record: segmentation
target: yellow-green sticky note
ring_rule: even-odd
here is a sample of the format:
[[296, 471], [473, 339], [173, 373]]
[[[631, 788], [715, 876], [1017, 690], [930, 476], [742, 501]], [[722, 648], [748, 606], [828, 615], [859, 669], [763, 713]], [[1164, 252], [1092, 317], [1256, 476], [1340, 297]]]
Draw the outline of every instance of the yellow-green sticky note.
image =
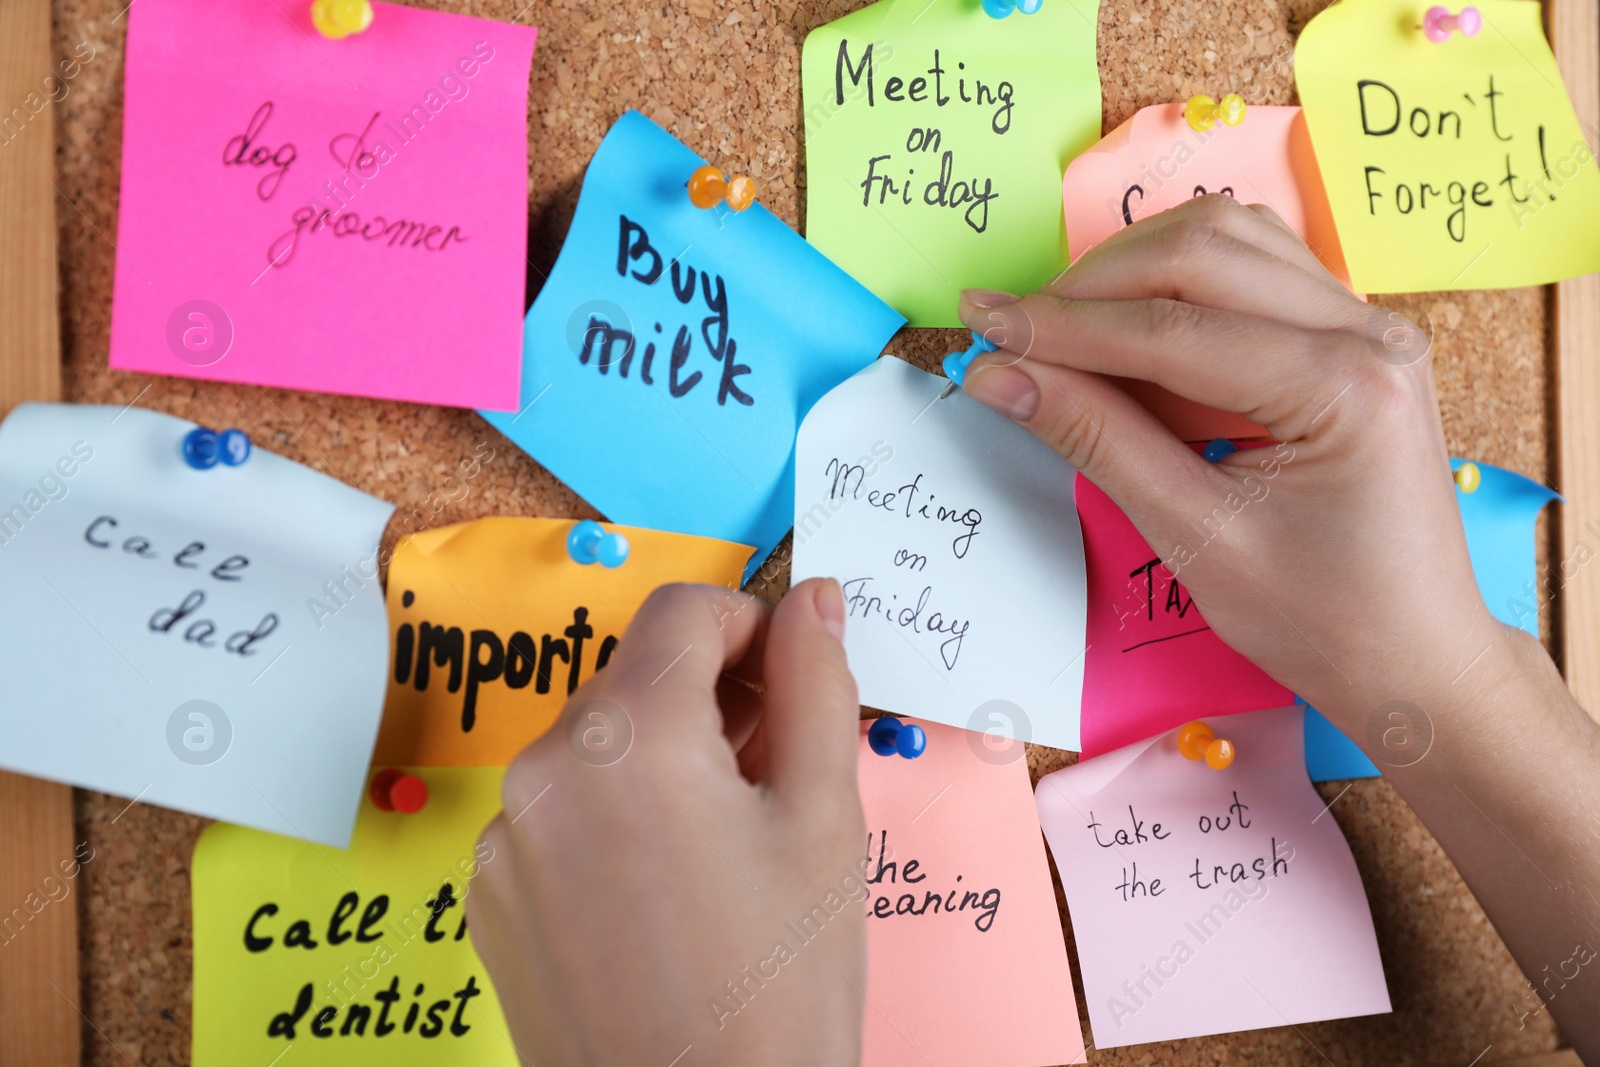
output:
[[1495, 288], [1549, 283], [1600, 269], [1600, 175], [1539, 22], [1541, 6], [1532, 0], [1475, 0], [1482, 27], [1471, 37], [1455, 32], [1437, 44], [1423, 32], [1427, 0], [1342, 0], [1314, 18], [1299, 38], [1296, 57], [1297, 86], [1354, 286], [1359, 291], [1384, 292]]
[[241, 1064], [360, 1067], [515, 1067], [518, 1063], [497, 998], [466, 929], [464, 899], [473, 873], [498, 859], [479, 842], [482, 830], [501, 807], [501, 767], [405, 768], [428, 785], [427, 804], [415, 815], [381, 811], [364, 796], [350, 848], [342, 850], [221, 823], [207, 829], [196, 846], [193, 867], [194, 978], [193, 1059], [194, 1067], [234, 1067]]
[[807, 161], [806, 236], [811, 243], [917, 327], [959, 326], [956, 300], [964, 287], [1029, 293], [1067, 266], [1060, 191], [1064, 166], [1101, 136], [1101, 94], [1096, 53], [1097, 0], [1046, 0], [1036, 13], [991, 19], [976, 0], [882, 0], [809, 33], [803, 49], [802, 74]]

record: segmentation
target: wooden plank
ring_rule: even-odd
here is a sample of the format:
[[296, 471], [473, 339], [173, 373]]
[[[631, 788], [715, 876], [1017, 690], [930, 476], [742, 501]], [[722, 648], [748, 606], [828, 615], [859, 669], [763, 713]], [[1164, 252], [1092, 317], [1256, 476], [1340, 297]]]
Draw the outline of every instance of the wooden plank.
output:
[[[39, 91], [52, 66], [50, 0], [0, 0], [0, 415], [22, 401], [61, 398], [61, 358], [58, 307], [57, 235], [52, 177], [54, 163], [53, 108]], [[76, 899], [54, 899], [74, 858], [73, 802], [70, 787], [0, 772], [0, 1064], [75, 1067], [81, 1059]]]
[[[1600, 566], [1579, 562], [1600, 552], [1600, 274], [1592, 274], [1555, 285], [1551, 322], [1555, 381], [1556, 484], [1563, 495], [1558, 559], [1553, 562], [1552, 584], [1557, 584], [1562, 666], [1569, 688], [1592, 716], [1600, 717]], [[1600, 145], [1600, 6], [1593, 0], [1552, 0], [1547, 9], [1549, 36], [1592, 156]]]

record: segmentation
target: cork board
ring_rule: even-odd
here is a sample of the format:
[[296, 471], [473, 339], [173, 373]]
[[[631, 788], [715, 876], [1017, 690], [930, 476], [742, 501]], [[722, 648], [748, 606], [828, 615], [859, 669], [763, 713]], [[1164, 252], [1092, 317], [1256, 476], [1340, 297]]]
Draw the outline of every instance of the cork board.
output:
[[[106, 364], [116, 234], [126, 0], [54, 0], [54, 55], [93, 53], [55, 111], [65, 398], [84, 403], [138, 404], [213, 425], [238, 425], [264, 446], [399, 505], [389, 543], [402, 531], [494, 515], [591, 516], [592, 509], [475, 415], [463, 411], [110, 372]], [[566, 0], [414, 0], [421, 5], [540, 25], [530, 93], [530, 299], [553, 262], [573, 212], [583, 167], [620, 111], [635, 105], [709, 159], [760, 179], [763, 203], [791, 224], [800, 224], [804, 174], [799, 75], [800, 45], [809, 30], [858, 6], [854, 0], [784, 0], [750, 5], [681, 0], [595, 5]], [[1102, 1052], [1091, 1048], [1091, 1064], [1270, 1062], [1275, 1064], [1487, 1062], [1548, 1052], [1559, 1043], [1552, 1024], [1447, 858], [1385, 781], [1373, 780], [1320, 787], [1352, 846], [1370, 898], [1395, 1011], [1383, 1016]], [[74, 888], [80, 923], [84, 1062], [98, 1066], [187, 1064], [191, 1010], [190, 855], [204, 820], [106, 795], [77, 793], [76, 833], [95, 850]], [[1292, 104], [1292, 41], [1322, 0], [1172, 0], [1152, 5], [1104, 0], [1098, 31], [1107, 131], [1145, 105], [1237, 90], [1252, 103]], [[1546, 480], [1552, 463], [1548, 290], [1377, 297], [1377, 301], [1432, 325], [1445, 430], [1452, 451]], [[901, 332], [888, 350], [930, 368], [954, 346], [958, 332]], [[785, 548], [756, 590], [775, 597], [788, 581]], [[469, 483], [454, 473], [485, 441], [495, 455]], [[1035, 779], [1071, 757], [1035, 748], [1029, 758]]]

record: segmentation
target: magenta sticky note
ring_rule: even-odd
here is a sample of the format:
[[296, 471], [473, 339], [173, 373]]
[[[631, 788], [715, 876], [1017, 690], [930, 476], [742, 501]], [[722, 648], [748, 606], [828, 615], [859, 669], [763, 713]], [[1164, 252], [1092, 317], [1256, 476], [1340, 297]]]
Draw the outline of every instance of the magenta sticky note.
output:
[[[1083, 756], [1087, 757], [1113, 750], [1203, 716], [1224, 715], [1292, 704], [1293, 694], [1225, 644], [1211, 631], [1182, 581], [1182, 566], [1175, 575], [1114, 502], [1082, 474], [1076, 479], [1076, 500], [1082, 529], [1087, 580], [1086, 651], [1080, 731]], [[1188, 549], [1202, 553], [1208, 537], [1221, 536], [1233, 515], [1224, 507], [1195, 526]]]
[[1205, 721], [1236, 746], [1235, 762], [1222, 772], [1181, 755], [1170, 732], [1042, 777], [1034, 793], [1040, 820], [1061, 878], [1071, 919], [1094, 1046], [1101, 1049], [1390, 1011], [1390, 1004], [1368, 901], [1348, 844], [1306, 775], [1302, 708], [1285, 708]]
[[527, 237], [527, 89], [536, 29], [381, 2], [367, 31], [334, 41], [312, 27], [309, 0], [141, 0], [129, 10], [122, 174], [109, 363], [117, 369], [465, 407], [514, 410], [519, 396]]

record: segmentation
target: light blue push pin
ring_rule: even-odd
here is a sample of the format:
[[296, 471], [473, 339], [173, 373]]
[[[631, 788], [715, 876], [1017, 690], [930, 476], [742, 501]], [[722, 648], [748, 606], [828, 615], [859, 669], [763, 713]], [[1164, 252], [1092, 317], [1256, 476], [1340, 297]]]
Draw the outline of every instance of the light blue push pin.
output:
[[1001, 19], [1006, 17], [1014, 10], [1026, 14], [1036, 13], [1042, 7], [1042, 0], [981, 0], [981, 5], [985, 13], [992, 18]]
[[215, 431], [202, 427], [197, 427], [185, 435], [182, 444], [182, 455], [187, 465], [196, 470], [207, 470], [217, 465], [222, 454], [218, 436]]
[[1209, 442], [1205, 447], [1202, 453], [1203, 458], [1209, 462], [1216, 463], [1238, 451], [1237, 446], [1231, 441], [1225, 438], [1216, 438]]
[[951, 353], [945, 357], [942, 366], [946, 376], [950, 382], [941, 394], [941, 399], [963, 384], [966, 372], [972, 362], [980, 355], [998, 350], [998, 346], [990, 342], [976, 331], [972, 332], [973, 343], [966, 351]]
[[873, 752], [881, 756], [892, 756], [897, 754], [904, 758], [911, 759], [917, 758], [925, 752], [927, 744], [925, 730], [914, 724], [905, 724], [890, 715], [875, 719], [868, 731], [868, 743]]
[[582, 565], [600, 564], [609, 569], [620, 567], [628, 559], [629, 547], [627, 539], [621, 533], [607, 533], [599, 523], [592, 520], [581, 520], [574, 525], [567, 540], [567, 549], [572, 559]]

